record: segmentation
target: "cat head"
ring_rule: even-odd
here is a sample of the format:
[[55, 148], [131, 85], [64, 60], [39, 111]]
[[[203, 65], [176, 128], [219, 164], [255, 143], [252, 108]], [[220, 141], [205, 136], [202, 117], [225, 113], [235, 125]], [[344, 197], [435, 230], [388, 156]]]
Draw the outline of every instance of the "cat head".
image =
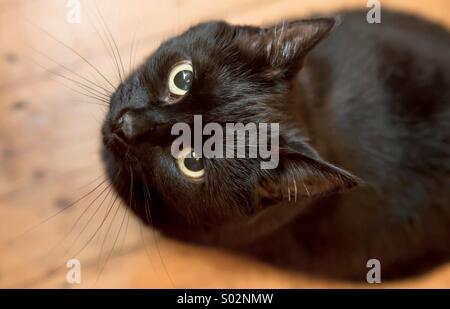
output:
[[[162, 44], [149, 58], [118, 87], [111, 99], [110, 108], [103, 125], [104, 161], [109, 177], [123, 200], [147, 222], [160, 220], [190, 226], [211, 226], [232, 220], [237, 217], [249, 216], [270, 205], [282, 202], [298, 202], [310, 196], [338, 191], [357, 185], [358, 179], [349, 173], [322, 160], [308, 143], [286, 110], [286, 106], [292, 103], [290, 92], [295, 77], [301, 68], [303, 60], [307, 53], [331, 31], [335, 23], [332, 18], [288, 22], [267, 28], [235, 26], [222, 22], [208, 22], [196, 26]], [[250, 158], [199, 158], [189, 147], [174, 157], [170, 147], [177, 137], [172, 134], [172, 127], [179, 122], [193, 128], [194, 115], [201, 115], [203, 123], [216, 123], [224, 126], [228, 123], [278, 124], [279, 131], [272, 130], [269, 135], [277, 134], [277, 144], [270, 144], [277, 155], [277, 165], [270, 169], [261, 169], [261, 156]]]

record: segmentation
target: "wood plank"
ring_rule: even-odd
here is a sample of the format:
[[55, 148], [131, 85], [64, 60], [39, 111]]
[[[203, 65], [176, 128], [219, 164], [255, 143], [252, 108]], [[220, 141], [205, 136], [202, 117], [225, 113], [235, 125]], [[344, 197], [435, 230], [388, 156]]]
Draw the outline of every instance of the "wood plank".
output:
[[[115, 84], [118, 80], [114, 64], [93, 26], [101, 27], [101, 17], [94, 17], [96, 10], [92, 1], [82, 1], [82, 24], [69, 24], [66, 20], [66, 1], [58, 0], [20, 1], [0, 0], [0, 287], [67, 287], [65, 261], [89, 242], [79, 256], [83, 269], [81, 287], [330, 287], [355, 286], [354, 283], [333, 281], [310, 277], [306, 274], [290, 273], [260, 262], [218, 250], [194, 246], [167, 239], [145, 227], [142, 232], [138, 221], [131, 216], [125, 238], [124, 226], [119, 234], [121, 222], [127, 214], [120, 208], [115, 219], [111, 221], [116, 207], [112, 210], [108, 219], [101, 225], [113, 197], [105, 192], [90, 209], [88, 204], [100, 193], [99, 189], [91, 196], [24, 235], [19, 235], [58, 212], [69, 203], [95, 187], [101, 181], [91, 182], [103, 174], [99, 154], [100, 141], [99, 130], [104, 112], [103, 107], [84, 103], [92, 101], [66, 88], [69, 83], [38, 66], [34, 61], [59, 74], [74, 76], [31, 48], [37, 49], [77, 74], [93, 80], [107, 88], [107, 84], [84, 60], [37, 28], [41, 27], [78, 52]], [[270, 23], [284, 19], [316, 13], [325, 14], [344, 8], [365, 7], [366, 0], [317, 0], [311, 1], [285, 0], [275, 1], [261, 0], [217, 1], [195, 0], [150, 1], [142, 0], [100, 0], [98, 6], [116, 40], [125, 65], [129, 67], [131, 45], [136, 44], [135, 64], [141, 63], [162, 41], [196, 23], [212, 19], [224, 19], [234, 23], [251, 24]], [[384, 6], [419, 14], [450, 27], [450, 2], [446, 0], [412, 1], [404, 0], [384, 0]], [[388, 284], [397, 287], [450, 287], [450, 265], [445, 265], [421, 277]], [[109, 260], [104, 270], [98, 256]], [[55, 249], [51, 250], [68, 233], [66, 241]], [[75, 229], [71, 231], [73, 225], [84, 212]], [[102, 247], [110, 223], [109, 236]], [[106, 197], [106, 201], [100, 209], [98, 204]], [[112, 251], [117, 234], [116, 250]], [[74, 242], [71, 253], [65, 254]], [[87, 15], [93, 16], [91, 24]], [[90, 239], [97, 231], [97, 237]]]

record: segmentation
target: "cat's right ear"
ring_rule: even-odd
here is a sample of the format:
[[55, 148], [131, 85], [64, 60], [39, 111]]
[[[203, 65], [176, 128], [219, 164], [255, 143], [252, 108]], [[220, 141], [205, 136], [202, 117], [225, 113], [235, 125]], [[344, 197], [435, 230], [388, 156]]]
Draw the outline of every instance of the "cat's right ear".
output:
[[259, 184], [257, 191], [261, 199], [273, 202], [290, 201], [297, 201], [297, 199], [326, 195], [339, 192], [363, 185], [363, 181], [349, 172], [344, 170], [325, 161], [318, 157], [314, 158], [290, 149], [285, 149], [279, 152], [279, 166], [275, 169], [266, 171]]
[[267, 28], [263, 28], [241, 27], [241, 41], [243, 45], [253, 53], [264, 56], [273, 67], [284, 68], [289, 68], [301, 65], [303, 57], [331, 31], [336, 26], [336, 19], [332, 18], [319, 18], [308, 20], [301, 20], [286, 22]]

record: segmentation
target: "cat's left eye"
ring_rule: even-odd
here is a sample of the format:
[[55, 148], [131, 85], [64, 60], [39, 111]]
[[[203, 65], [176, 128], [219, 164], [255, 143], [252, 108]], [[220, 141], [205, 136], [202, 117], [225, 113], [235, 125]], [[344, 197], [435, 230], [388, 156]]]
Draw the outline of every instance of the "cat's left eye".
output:
[[168, 87], [171, 94], [177, 96], [182, 96], [186, 94], [190, 89], [192, 85], [194, 74], [193, 67], [190, 62], [185, 61], [177, 64], [172, 69], [169, 75], [168, 83]]
[[179, 153], [177, 161], [178, 167], [182, 174], [192, 180], [199, 181], [203, 179], [205, 172], [204, 164], [202, 159], [197, 157], [197, 156], [192, 148], [186, 147]]

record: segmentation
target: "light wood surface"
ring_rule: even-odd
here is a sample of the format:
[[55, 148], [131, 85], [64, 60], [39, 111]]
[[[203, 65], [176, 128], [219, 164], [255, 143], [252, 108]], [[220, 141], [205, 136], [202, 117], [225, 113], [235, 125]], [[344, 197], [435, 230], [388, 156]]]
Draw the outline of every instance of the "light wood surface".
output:
[[[102, 33], [102, 22], [93, 1], [81, 1], [81, 24], [71, 24], [66, 21], [67, 0], [0, 0], [0, 287], [271, 287], [318, 287], [359, 286], [354, 283], [332, 281], [284, 271], [263, 263], [216, 250], [201, 248], [167, 239], [140, 224], [122, 208], [114, 209], [108, 219], [102, 223], [113, 197], [107, 189], [94, 201], [106, 186], [101, 186], [90, 196], [64, 211], [60, 211], [75, 200], [96, 187], [103, 179], [99, 153], [99, 129], [105, 110], [103, 106], [88, 104], [95, 102], [69, 89], [71, 83], [57, 74], [75, 78], [71, 71], [108, 86], [88, 64], [67, 47], [73, 48], [116, 84], [118, 79], [108, 52], [95, 29]], [[366, 0], [279, 0], [188, 1], [98, 0], [98, 6], [116, 41], [126, 69], [139, 63], [165, 39], [200, 21], [212, 19], [223, 19], [235, 23], [258, 24], [314, 13], [325, 13], [348, 7], [366, 7]], [[450, 0], [381, 0], [382, 5], [419, 14], [450, 27]], [[403, 281], [384, 284], [380, 287], [450, 287], [450, 265], [444, 265], [430, 273]], [[82, 284], [70, 286], [66, 281], [66, 261], [72, 257], [80, 258], [82, 269]], [[64, 43], [56, 42], [47, 32]]]

